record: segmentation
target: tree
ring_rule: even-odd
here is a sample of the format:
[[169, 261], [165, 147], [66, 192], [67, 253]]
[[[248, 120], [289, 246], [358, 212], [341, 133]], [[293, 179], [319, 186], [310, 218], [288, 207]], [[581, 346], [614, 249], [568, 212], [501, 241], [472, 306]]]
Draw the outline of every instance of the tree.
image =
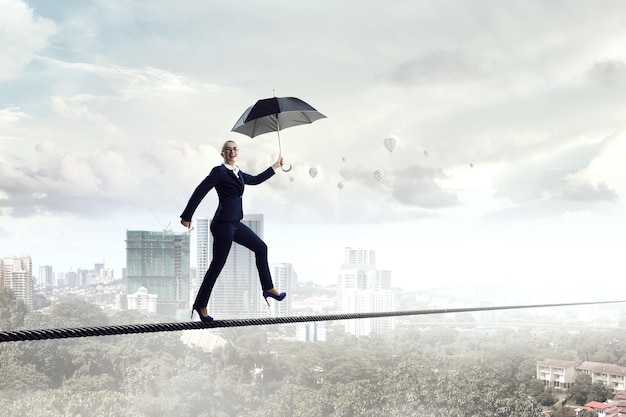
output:
[[586, 404], [588, 395], [591, 389], [592, 379], [590, 375], [585, 373], [579, 373], [575, 378], [574, 382], [570, 388], [569, 392], [569, 396], [570, 400], [579, 405]]
[[608, 387], [604, 384], [600, 382], [596, 382], [591, 385], [589, 392], [587, 396], [587, 402], [593, 401], [604, 402], [609, 398], [613, 396], [613, 391]]
[[45, 296], [45, 295], [39, 293], [33, 295], [33, 310], [39, 310], [45, 307], [51, 306], [51, 302]]
[[19, 360], [19, 355], [13, 346], [2, 346], [0, 349], [0, 380], [0, 391], [5, 392], [30, 392], [46, 388], [48, 384], [48, 380], [47, 376], [38, 371], [34, 365], [28, 363], [24, 363]]
[[62, 389], [60, 390], [46, 390], [38, 391], [30, 395], [17, 398], [13, 401], [9, 409], [3, 409], [3, 415], [10, 416], [48, 416], [52, 417], [61, 416], [83, 416], [116, 417], [120, 416], [131, 417], [144, 417], [143, 413], [139, 414], [129, 409], [129, 401], [122, 393], [106, 391], [77, 393], [70, 390]]
[[554, 396], [552, 388], [548, 387], [546, 388], [541, 380], [535, 378], [527, 381], [526, 384], [528, 391], [529, 395], [537, 402], [544, 406], [550, 406], [556, 403], [558, 399]]
[[576, 413], [574, 408], [568, 407], [562, 407], [551, 414], [552, 417], [576, 417]]
[[0, 289], [0, 330], [11, 330], [23, 326], [25, 317], [27, 313], [27, 308], [23, 300], [17, 299], [13, 291], [8, 288], [4, 287]]
[[92, 304], [80, 301], [70, 301], [56, 304], [53, 308], [52, 313], [52, 317], [57, 326], [62, 327], [86, 327], [103, 326], [108, 324], [108, 318], [101, 308]]

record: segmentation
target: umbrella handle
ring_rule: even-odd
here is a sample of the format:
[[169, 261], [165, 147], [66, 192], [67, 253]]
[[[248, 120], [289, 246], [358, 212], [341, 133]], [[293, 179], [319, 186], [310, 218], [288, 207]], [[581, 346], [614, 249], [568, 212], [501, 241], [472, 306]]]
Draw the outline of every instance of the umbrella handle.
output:
[[[282, 152], [280, 138], [280, 124], [278, 118], [278, 114], [276, 114], [277, 128], [278, 129], [277, 131], [279, 150], [279, 155], [282, 155]], [[292, 165], [290, 164], [288, 169], [285, 169], [281, 164], [281, 167], [282, 171], [287, 172], [291, 171], [292, 167]]]

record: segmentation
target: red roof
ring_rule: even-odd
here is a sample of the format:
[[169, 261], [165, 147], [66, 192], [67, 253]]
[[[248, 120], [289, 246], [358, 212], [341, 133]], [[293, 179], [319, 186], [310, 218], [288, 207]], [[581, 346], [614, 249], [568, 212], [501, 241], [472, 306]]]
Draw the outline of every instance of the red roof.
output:
[[588, 407], [598, 410], [603, 410], [608, 407], [608, 404], [599, 402], [597, 401], [593, 401], [586, 403], [585, 406]]

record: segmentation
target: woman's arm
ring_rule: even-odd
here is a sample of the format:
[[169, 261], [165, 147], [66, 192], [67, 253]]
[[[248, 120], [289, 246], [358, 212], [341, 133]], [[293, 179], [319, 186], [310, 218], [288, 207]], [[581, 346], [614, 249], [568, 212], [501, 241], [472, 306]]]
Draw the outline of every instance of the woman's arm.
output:
[[209, 175], [197, 186], [190, 198], [182, 214], [180, 215], [182, 224], [186, 227], [190, 227], [193, 214], [202, 200], [206, 195], [220, 180], [220, 166], [213, 168]]

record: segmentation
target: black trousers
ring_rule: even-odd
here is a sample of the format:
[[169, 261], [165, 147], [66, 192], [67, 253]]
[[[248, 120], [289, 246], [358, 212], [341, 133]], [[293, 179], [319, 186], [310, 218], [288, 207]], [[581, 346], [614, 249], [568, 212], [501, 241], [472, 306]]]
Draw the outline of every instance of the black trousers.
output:
[[211, 221], [210, 229], [214, 239], [213, 244], [213, 257], [199, 290], [193, 306], [200, 308], [207, 306], [210, 295], [219, 275], [225, 264], [233, 242], [237, 243], [251, 250], [255, 253], [256, 265], [259, 275], [261, 286], [264, 291], [273, 288], [273, 284], [268, 264], [267, 249], [267, 245], [250, 228], [238, 221], [233, 222], [225, 221]]

